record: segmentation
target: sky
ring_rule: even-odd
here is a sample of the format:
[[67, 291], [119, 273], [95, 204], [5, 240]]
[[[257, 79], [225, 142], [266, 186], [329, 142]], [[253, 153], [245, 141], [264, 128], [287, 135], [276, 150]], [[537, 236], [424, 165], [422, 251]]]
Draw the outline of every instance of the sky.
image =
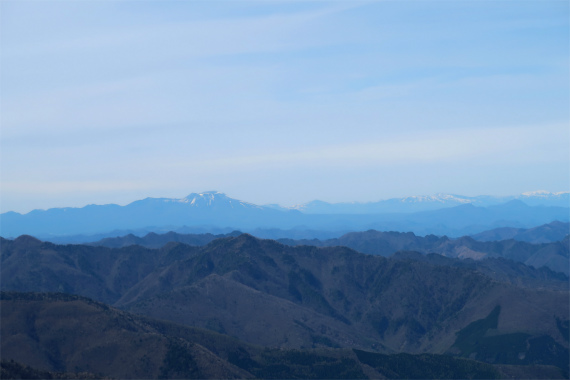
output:
[[148, 197], [181, 198], [193, 192], [216, 190], [252, 203], [291, 205], [318, 199], [331, 202], [364, 201], [440, 193], [468, 195], [513, 195], [532, 190], [566, 191], [570, 190], [570, 14], [568, 1], [324, 1], [230, 0], [178, 1], [96, 0], [52, 1], [2, 0], [0, 4], [0, 212], [113, 203], [124, 204]]

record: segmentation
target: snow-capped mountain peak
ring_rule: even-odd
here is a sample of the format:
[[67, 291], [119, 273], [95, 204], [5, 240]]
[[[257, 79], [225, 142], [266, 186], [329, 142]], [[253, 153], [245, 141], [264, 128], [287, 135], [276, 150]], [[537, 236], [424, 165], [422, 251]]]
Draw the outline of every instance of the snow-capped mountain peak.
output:
[[261, 206], [231, 198], [224, 193], [217, 191], [205, 191], [207, 192], [196, 193], [192, 193], [183, 198], [177, 199], [166, 199], [167, 202], [174, 202], [186, 204], [191, 207], [203, 208], [210, 207], [217, 207], [234, 208], [236, 207], [261, 208]]
[[218, 201], [224, 201], [229, 198], [223, 193], [216, 191], [206, 191], [208, 192], [196, 193], [192, 193], [185, 197], [177, 200], [175, 200], [181, 203], [187, 203], [191, 205], [197, 206], [204, 205], [212, 205], [213, 202]]
[[525, 192], [521, 194], [521, 197], [540, 197], [544, 198], [551, 197], [557, 197], [562, 196], [566, 194], [570, 194], [570, 192], [566, 191], [560, 192], [551, 192], [544, 190], [539, 190], [535, 191]]
[[430, 203], [453, 204], [463, 204], [474, 203], [473, 199], [466, 197], [449, 194], [443, 193], [438, 193], [434, 195], [420, 196], [410, 196], [399, 199], [400, 202], [405, 203]]

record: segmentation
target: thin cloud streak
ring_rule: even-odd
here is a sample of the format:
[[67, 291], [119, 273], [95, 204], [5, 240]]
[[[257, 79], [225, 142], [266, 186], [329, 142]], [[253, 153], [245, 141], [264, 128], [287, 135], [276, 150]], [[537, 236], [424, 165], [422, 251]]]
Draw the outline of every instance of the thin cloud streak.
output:
[[[404, 140], [398, 139], [357, 144], [329, 146], [295, 152], [230, 157], [218, 159], [187, 161], [166, 165], [170, 168], [180, 168], [189, 167], [200, 170], [208, 171], [212, 170], [245, 167], [292, 165], [315, 166], [367, 166], [390, 165], [409, 165], [455, 161], [476, 161], [480, 163], [495, 163], [498, 158], [503, 163], [530, 163], [560, 161], [565, 161], [567, 151], [564, 141], [568, 140], [569, 133], [565, 125], [530, 127], [494, 128], [463, 131], [450, 131], [440, 132], [431, 136], [419, 136], [414, 139]], [[527, 153], [535, 147], [550, 144], [553, 135], [561, 136], [560, 144], [550, 146], [548, 151], [538, 157]]]
[[114, 180], [96, 181], [52, 181], [54, 182], [44, 181], [25, 180], [21, 181], [2, 183], [2, 191], [9, 192], [18, 192], [33, 195], [43, 194], [54, 195], [65, 194], [79, 192], [106, 192], [113, 191], [136, 190], [143, 188], [148, 188], [151, 183], [150, 181], [118, 181]]

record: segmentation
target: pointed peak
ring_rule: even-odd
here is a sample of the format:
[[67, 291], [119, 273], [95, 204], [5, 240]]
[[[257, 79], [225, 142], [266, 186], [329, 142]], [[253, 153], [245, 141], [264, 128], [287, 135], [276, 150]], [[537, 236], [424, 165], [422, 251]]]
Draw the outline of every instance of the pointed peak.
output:
[[222, 197], [226, 197], [227, 196], [223, 193], [218, 191], [204, 191], [206, 192], [195, 193], [191, 193], [183, 199], [206, 198]]
[[401, 203], [423, 203], [451, 203], [466, 204], [474, 202], [467, 197], [451, 194], [443, 193], [438, 193], [431, 195], [422, 195], [410, 196], [398, 199]]
[[215, 201], [223, 200], [226, 201], [231, 199], [221, 192], [217, 191], [208, 191], [204, 192], [196, 193], [191, 193], [187, 196], [183, 198], [179, 199], [170, 199], [169, 201], [191, 204], [192, 205], [204, 204], [211, 205]]
[[238, 241], [244, 241], [242, 242], [251, 241], [257, 241], [258, 239], [252, 235], [247, 233], [243, 233], [241, 234], [235, 238], [237, 242]]
[[260, 239], [257, 238], [247, 233], [242, 233], [242, 234], [234, 238], [230, 238], [232, 242], [232, 246], [239, 250], [241, 250], [246, 249], [246, 250], [250, 249], [259, 245]]
[[43, 243], [42, 242], [42, 241], [32, 236], [28, 235], [21, 235], [14, 240], [15, 243], [20, 244], [28, 245], [31, 244], [35, 245]]

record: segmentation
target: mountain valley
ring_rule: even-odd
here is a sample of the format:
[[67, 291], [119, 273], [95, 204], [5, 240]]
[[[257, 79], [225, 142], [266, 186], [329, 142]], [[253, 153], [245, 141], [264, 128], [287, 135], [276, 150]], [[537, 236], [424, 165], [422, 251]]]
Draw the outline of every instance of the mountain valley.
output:
[[[502, 258], [489, 258], [477, 261], [402, 251], [388, 258], [378, 255], [366, 255], [345, 247], [291, 246], [243, 234], [218, 238], [203, 246], [192, 246], [172, 241], [156, 250], [135, 245], [120, 248], [79, 245], [56, 245], [27, 236], [0, 241], [2, 265], [1, 284], [4, 291], [29, 292], [63, 292], [91, 298], [135, 314], [208, 330], [235, 337], [244, 343], [290, 350], [333, 349], [350, 349], [381, 354], [450, 354], [503, 365], [551, 365], [567, 372], [569, 306], [568, 277], [545, 268], [537, 269]], [[514, 339], [506, 352], [489, 351], [471, 343], [490, 333], [496, 338], [489, 345], [499, 347]], [[486, 330], [474, 327], [484, 323]]]

